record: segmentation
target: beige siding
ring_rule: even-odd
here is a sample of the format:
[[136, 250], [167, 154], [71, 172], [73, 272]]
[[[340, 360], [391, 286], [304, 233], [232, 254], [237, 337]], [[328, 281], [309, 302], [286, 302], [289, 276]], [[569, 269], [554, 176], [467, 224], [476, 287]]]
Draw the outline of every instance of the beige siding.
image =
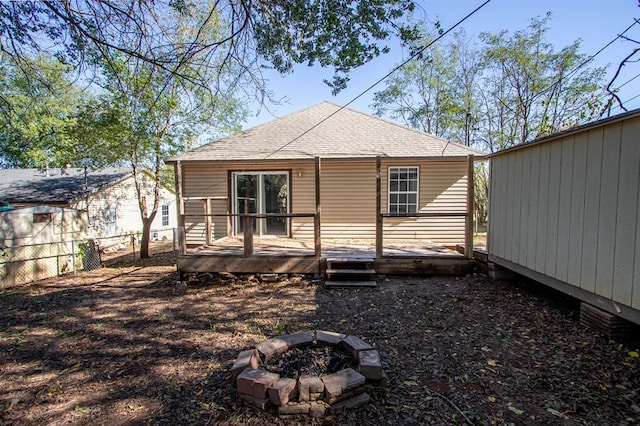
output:
[[[340, 239], [375, 239], [376, 179], [375, 162], [334, 162], [324, 161], [321, 166], [321, 209], [322, 237]], [[466, 162], [439, 162], [383, 160], [381, 166], [381, 207], [383, 212], [388, 211], [388, 167], [419, 166], [419, 203], [421, 212], [453, 212], [464, 213], [466, 209]], [[464, 242], [464, 217], [439, 218], [385, 218], [383, 234], [385, 239], [427, 239], [440, 243], [452, 244]], [[313, 182], [310, 182], [308, 203], [311, 210], [314, 202]], [[312, 237], [313, 229], [311, 225], [305, 234], [299, 233], [294, 236]]]
[[[325, 160], [321, 164], [321, 230], [323, 238], [375, 239], [376, 180], [375, 161], [343, 162]], [[227, 197], [229, 173], [233, 171], [286, 170], [291, 172], [291, 213], [313, 213], [315, 209], [315, 179], [313, 162], [294, 162], [290, 163], [265, 162], [261, 164], [235, 163], [208, 165], [184, 165], [183, 170], [184, 197]], [[420, 212], [466, 212], [466, 160], [458, 162], [398, 161], [384, 160], [382, 164], [382, 210], [387, 211], [388, 167], [393, 166], [418, 166], [420, 174], [419, 191]], [[464, 241], [464, 217], [447, 218], [386, 219], [384, 233], [386, 239], [428, 239], [441, 243], [458, 243]], [[186, 218], [187, 244], [202, 244], [205, 240], [204, 217]], [[313, 218], [295, 218], [291, 223], [292, 236], [299, 238], [313, 238]], [[214, 238], [220, 238], [227, 235], [227, 219], [216, 217], [213, 221]], [[185, 204], [185, 214], [203, 215], [203, 201], [192, 201]], [[228, 201], [213, 201], [213, 213], [227, 213]]]
[[330, 163], [326, 162], [322, 164], [321, 183], [321, 200], [322, 212], [321, 217], [323, 238], [375, 238], [376, 179], [376, 173], [375, 162], [359, 163]]
[[[183, 196], [188, 197], [215, 197], [220, 198], [211, 202], [211, 214], [228, 214], [228, 201], [223, 197], [227, 197], [228, 187], [228, 174], [226, 169], [199, 166], [184, 166], [183, 171]], [[204, 244], [206, 235], [205, 224], [204, 213], [204, 202], [200, 200], [185, 201], [185, 221], [187, 240], [187, 244]], [[223, 217], [213, 217], [212, 222], [212, 238], [217, 239], [227, 236], [227, 219]]]
[[640, 216], [638, 200], [640, 196], [640, 148], [637, 137], [640, 132], [640, 118], [636, 117], [593, 128], [495, 156], [491, 160], [489, 252], [493, 255], [624, 305], [640, 309]]

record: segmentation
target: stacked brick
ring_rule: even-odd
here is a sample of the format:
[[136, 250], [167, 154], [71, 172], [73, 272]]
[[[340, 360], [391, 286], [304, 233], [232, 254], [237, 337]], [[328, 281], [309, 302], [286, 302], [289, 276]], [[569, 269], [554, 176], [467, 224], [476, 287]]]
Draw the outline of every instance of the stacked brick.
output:
[[[231, 369], [231, 374], [235, 381], [238, 397], [250, 405], [263, 410], [275, 408], [280, 416], [298, 415], [302, 414], [317, 418], [325, 416], [327, 409], [336, 410], [356, 407], [369, 401], [369, 396], [365, 391], [366, 383], [383, 383], [386, 378], [382, 369], [380, 355], [375, 349], [357, 337], [326, 331], [318, 330], [313, 333], [307, 332], [284, 335], [258, 343], [255, 349], [244, 351], [240, 353]], [[262, 369], [261, 365], [293, 348], [317, 345], [340, 346], [358, 362], [358, 372], [350, 368], [320, 377], [314, 376], [302, 376], [297, 380], [280, 376]]]

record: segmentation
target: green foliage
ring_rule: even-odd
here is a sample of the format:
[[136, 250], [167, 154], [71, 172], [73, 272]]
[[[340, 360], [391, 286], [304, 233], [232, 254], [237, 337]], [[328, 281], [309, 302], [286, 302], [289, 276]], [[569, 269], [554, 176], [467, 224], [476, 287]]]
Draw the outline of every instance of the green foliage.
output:
[[[216, 69], [196, 59], [182, 63], [179, 73], [163, 70], [139, 58], [132, 58], [117, 50], [94, 52], [94, 63], [101, 67], [99, 82], [103, 93], [90, 104], [83, 113], [80, 127], [90, 145], [132, 166], [134, 172], [135, 186], [143, 228], [141, 247], [141, 257], [147, 257], [150, 228], [159, 207], [160, 189], [166, 176], [163, 160], [192, 146], [198, 134], [209, 133], [212, 137], [217, 133], [239, 130], [238, 122], [244, 117], [244, 109], [233, 93], [224, 91], [215, 84], [226, 78], [228, 69], [224, 66]], [[208, 27], [208, 32], [199, 31], [189, 24], [194, 20], [198, 21], [200, 10], [186, 9], [180, 13], [166, 14], [166, 27], [176, 31], [175, 40], [214, 39], [220, 36], [215, 26]], [[209, 82], [205, 87], [203, 81]]]
[[272, 63], [277, 70], [283, 73], [290, 71], [294, 63], [306, 63], [310, 66], [319, 63], [322, 67], [332, 66], [336, 72], [332, 81], [325, 81], [333, 90], [334, 94], [345, 88], [348, 82], [348, 71], [367, 62], [383, 53], [388, 53], [389, 47], [379, 47], [379, 42], [388, 39], [394, 31], [405, 41], [413, 40], [417, 35], [417, 30], [399, 21], [405, 13], [412, 11], [415, 7], [413, 1], [405, 0], [381, 1], [377, 0], [361, 1], [326, 0], [319, 1], [297, 0], [277, 0], [268, 2], [255, 2], [251, 13], [258, 53]]
[[482, 79], [484, 96], [491, 101], [484, 105], [482, 129], [486, 143], [491, 150], [502, 149], [540, 137], [590, 120], [596, 117], [600, 110], [604, 69], [576, 68], [586, 60], [586, 56], [579, 53], [580, 43], [576, 41], [557, 52], [545, 39], [547, 24], [551, 16], [549, 12], [546, 17], [533, 19], [527, 30], [517, 31], [512, 34], [505, 31], [496, 34], [484, 33], [481, 37], [486, 46], [482, 53], [485, 72]]
[[[464, 140], [463, 131], [468, 112], [472, 111], [471, 98], [466, 83], [466, 77], [469, 73], [466, 69], [467, 64], [461, 62], [464, 58], [450, 52], [464, 47], [460, 32], [455, 39], [460, 43], [440, 48], [436, 45], [428, 49], [425, 53], [409, 63], [388, 79], [386, 88], [374, 95], [374, 107], [378, 115], [388, 115], [413, 127], [437, 136], [460, 141]], [[413, 49], [421, 49], [433, 40], [426, 38]], [[470, 72], [476, 72], [472, 68]]]
[[456, 141], [465, 142], [469, 140], [478, 148], [493, 151], [531, 140], [592, 119], [599, 113], [604, 69], [577, 68], [587, 59], [579, 51], [580, 45], [578, 41], [558, 51], [545, 40], [549, 16], [533, 19], [528, 29], [514, 32], [484, 33], [480, 36], [483, 44], [478, 47], [469, 45], [463, 33], [458, 33], [450, 44], [433, 46], [389, 79], [385, 89], [376, 93], [374, 106], [378, 114], [400, 119], [410, 126]]
[[80, 103], [80, 92], [68, 77], [69, 68], [54, 58], [43, 55], [31, 60], [22, 60], [17, 62], [8, 56], [0, 57], [0, 165], [14, 167], [62, 167], [76, 162], [80, 148], [74, 132], [76, 112]]
[[[403, 16], [415, 8], [413, 0], [276, 0], [270, 1], [230, 0], [223, 2], [208, 0], [160, 0], [150, 1], [128, 0], [72, 0], [65, 2], [42, 2], [34, 0], [25, 0], [18, 2], [0, 2], [0, 44], [3, 50], [23, 58], [34, 51], [56, 46], [55, 54], [69, 63], [80, 65], [93, 56], [92, 51], [116, 51], [129, 58], [142, 61], [158, 69], [180, 75], [184, 64], [199, 61], [215, 69], [221, 66], [234, 68], [235, 76], [224, 84], [242, 82], [258, 88], [258, 97], [264, 96], [264, 82], [260, 70], [265, 61], [282, 73], [290, 71], [294, 63], [318, 64], [334, 68], [334, 79], [327, 82], [336, 92], [344, 88], [349, 79], [349, 71], [388, 51], [388, 47], [378, 45], [395, 33], [406, 41], [415, 39], [417, 32], [413, 26], [407, 25]], [[193, 30], [190, 38], [181, 37], [181, 30], [188, 27]], [[209, 85], [204, 76], [196, 76], [196, 81], [205, 86]], [[171, 26], [182, 16], [183, 27]], [[216, 38], [206, 36], [213, 31]]]

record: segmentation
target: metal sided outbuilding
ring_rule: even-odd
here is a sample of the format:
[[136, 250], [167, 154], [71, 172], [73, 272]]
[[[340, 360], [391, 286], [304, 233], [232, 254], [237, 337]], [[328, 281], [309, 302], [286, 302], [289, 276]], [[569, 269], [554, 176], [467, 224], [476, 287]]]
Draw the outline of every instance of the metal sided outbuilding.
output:
[[561, 291], [611, 313], [640, 325], [640, 109], [577, 127], [490, 155], [490, 195], [488, 241], [489, 261]]

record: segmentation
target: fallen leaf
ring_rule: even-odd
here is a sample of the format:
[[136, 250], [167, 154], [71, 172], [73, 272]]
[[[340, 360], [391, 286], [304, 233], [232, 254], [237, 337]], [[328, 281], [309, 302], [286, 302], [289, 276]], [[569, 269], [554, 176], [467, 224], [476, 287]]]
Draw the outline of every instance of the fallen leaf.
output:
[[562, 413], [557, 410], [550, 407], [548, 407], [546, 411], [555, 416], [560, 418], [564, 418], [566, 417], [564, 413]]
[[492, 359], [489, 359], [487, 362], [488, 365], [493, 367], [497, 366], [497, 361]]
[[520, 415], [524, 413], [524, 411], [517, 408], [513, 406], [509, 406], [508, 409], [510, 411], [517, 415]]
[[607, 387], [605, 385], [601, 384], [599, 386], [602, 391], [607, 391]]
[[87, 407], [76, 406], [75, 411], [79, 412], [83, 414], [90, 414], [91, 410], [91, 408]]
[[496, 398], [493, 396], [488, 396], [487, 398], [489, 402], [495, 403], [496, 402]]
[[636, 351], [632, 351], [628, 352], [628, 355], [633, 358], [639, 358], [640, 356], [640, 354]]

